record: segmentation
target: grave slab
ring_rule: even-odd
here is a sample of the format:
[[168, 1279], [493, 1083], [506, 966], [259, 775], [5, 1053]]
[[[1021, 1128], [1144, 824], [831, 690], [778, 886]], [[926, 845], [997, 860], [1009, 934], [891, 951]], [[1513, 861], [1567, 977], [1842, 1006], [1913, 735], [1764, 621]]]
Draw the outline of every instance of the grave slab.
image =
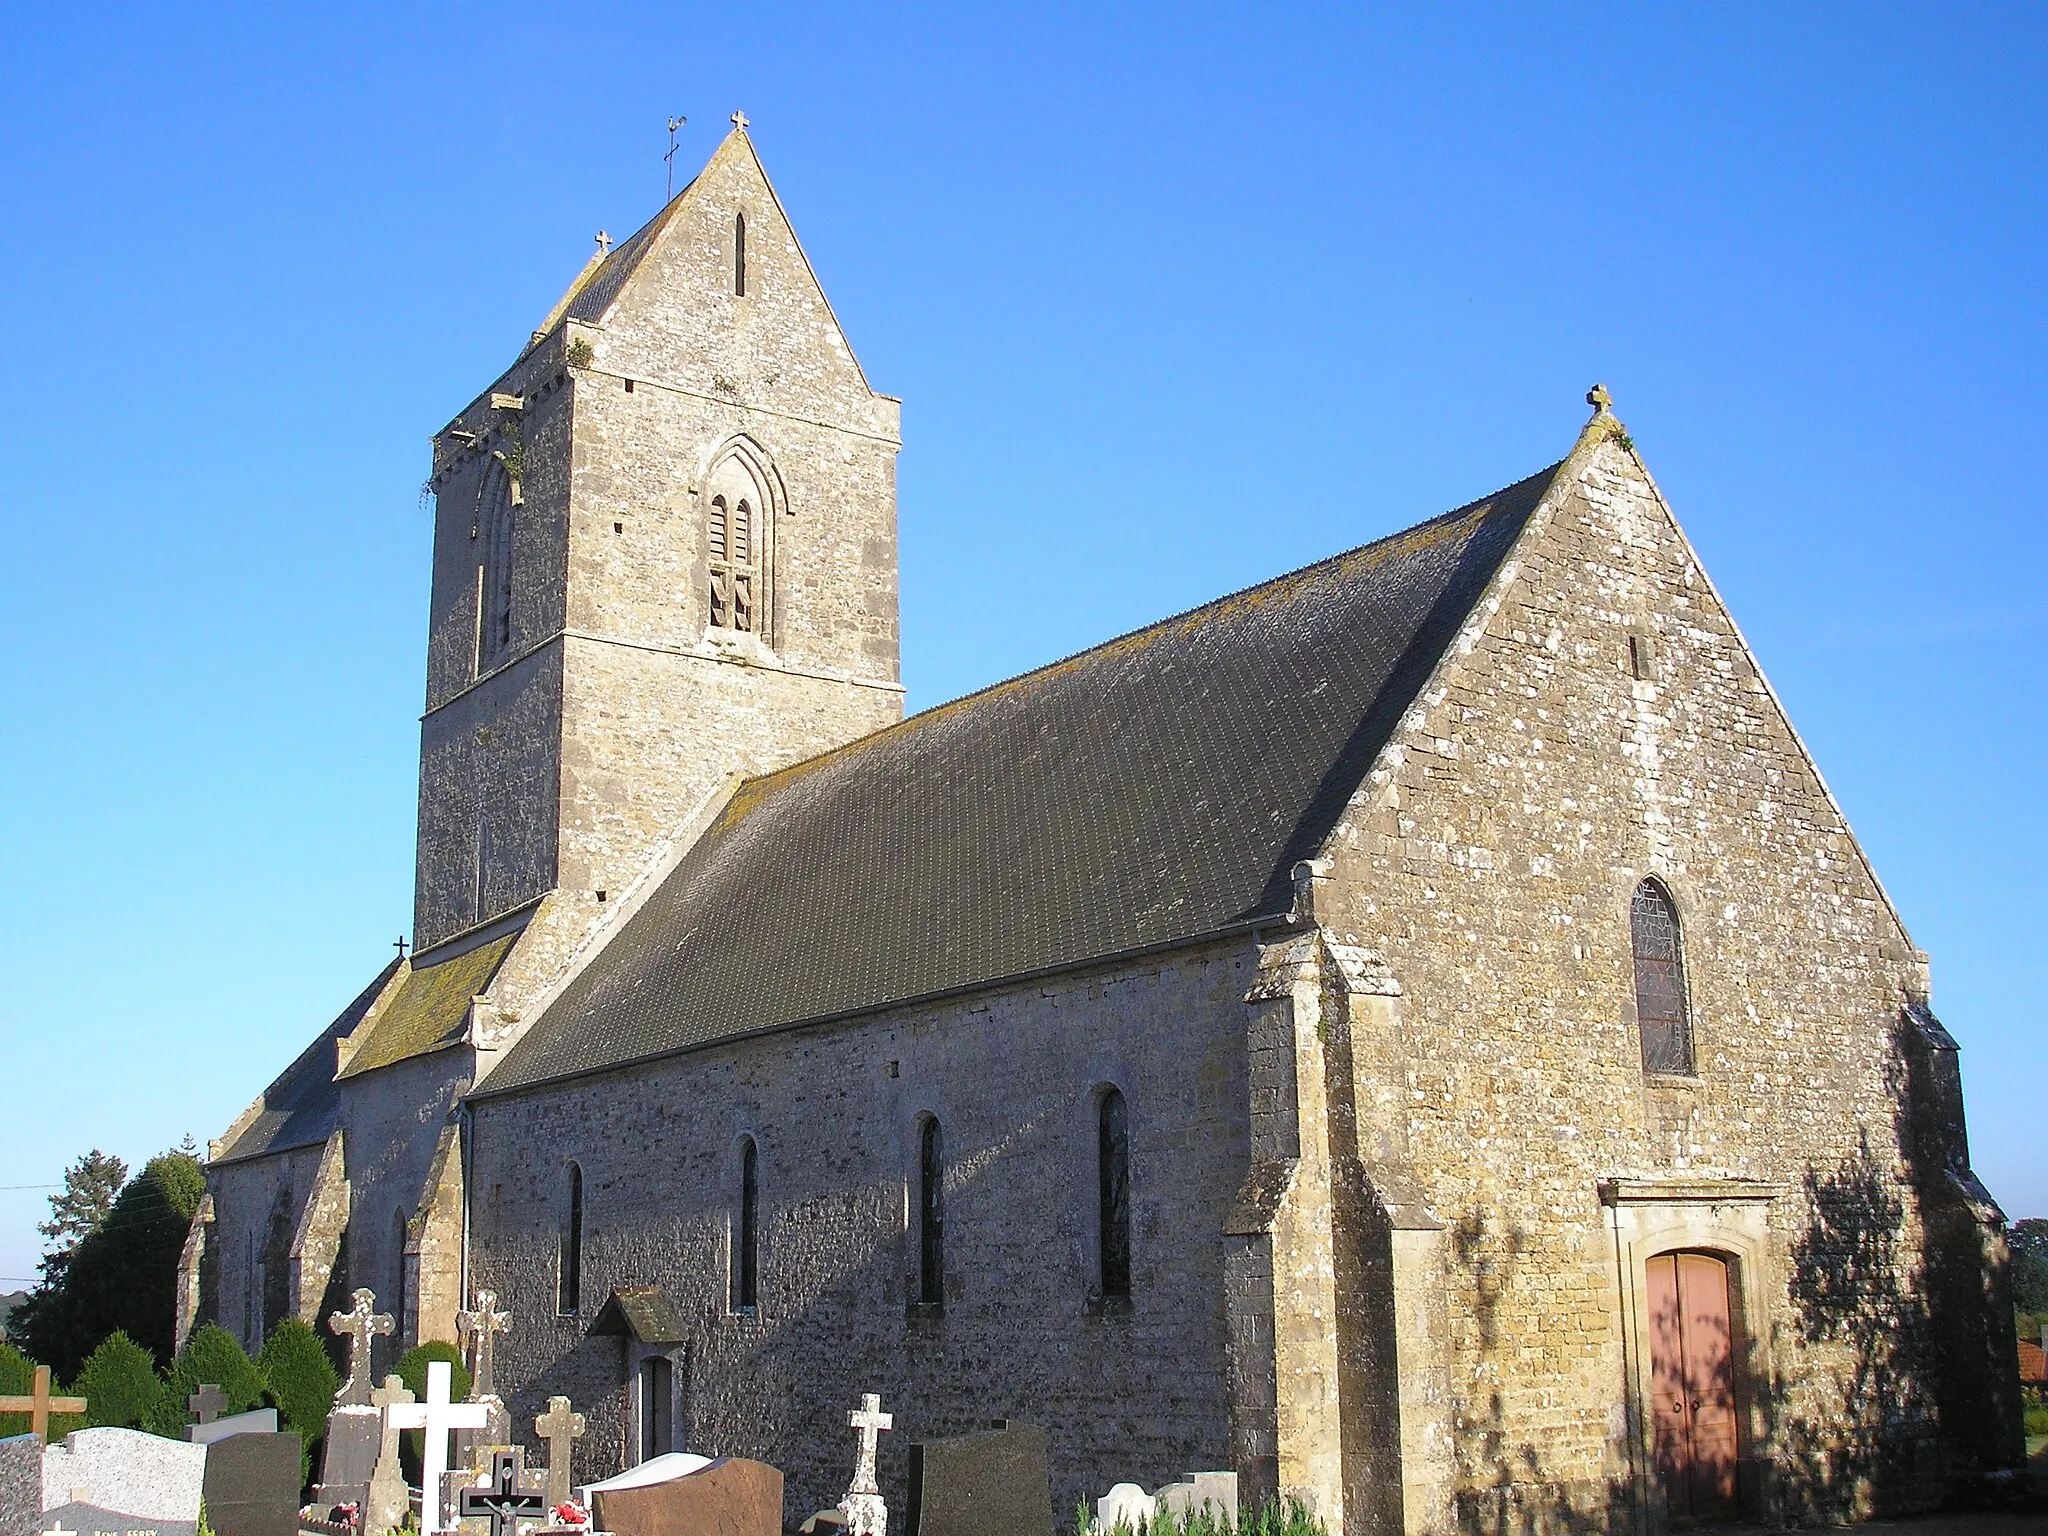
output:
[[87, 1502], [67, 1502], [43, 1513], [37, 1530], [55, 1535], [61, 1531], [66, 1536], [196, 1536], [197, 1521], [167, 1520], [104, 1509]]
[[[99, 1427], [72, 1431], [61, 1445], [50, 1445], [44, 1452], [42, 1483], [46, 1511], [74, 1504], [131, 1520], [135, 1529], [181, 1526], [188, 1531], [196, 1526], [202, 1494], [207, 1447], [123, 1428]], [[95, 1531], [113, 1528], [97, 1525], [80, 1528]]]
[[1103, 1533], [1112, 1532], [1120, 1525], [1135, 1533], [1153, 1520], [1157, 1513], [1156, 1502], [1139, 1485], [1132, 1483], [1118, 1483], [1102, 1498], [1095, 1502], [1096, 1527]]
[[41, 1530], [43, 1441], [37, 1435], [26, 1434], [0, 1439], [0, 1536], [34, 1536]]
[[742, 1458], [721, 1458], [692, 1473], [657, 1483], [607, 1489], [593, 1484], [591, 1510], [595, 1528], [622, 1536], [783, 1536], [783, 1475], [777, 1468]]
[[218, 1417], [209, 1421], [188, 1425], [185, 1438], [194, 1444], [208, 1445], [241, 1434], [275, 1434], [278, 1430], [277, 1409], [252, 1410], [241, 1414]]
[[1004, 1420], [990, 1431], [914, 1444], [910, 1448], [909, 1536], [1053, 1536], [1047, 1431], [1033, 1426]]
[[218, 1536], [297, 1536], [302, 1442], [298, 1434], [243, 1432], [208, 1444], [202, 1485], [208, 1522]]
[[362, 1504], [366, 1500], [378, 1459], [381, 1440], [381, 1409], [366, 1404], [337, 1406], [328, 1417], [319, 1479], [315, 1491], [315, 1502], [327, 1505], [346, 1503]]

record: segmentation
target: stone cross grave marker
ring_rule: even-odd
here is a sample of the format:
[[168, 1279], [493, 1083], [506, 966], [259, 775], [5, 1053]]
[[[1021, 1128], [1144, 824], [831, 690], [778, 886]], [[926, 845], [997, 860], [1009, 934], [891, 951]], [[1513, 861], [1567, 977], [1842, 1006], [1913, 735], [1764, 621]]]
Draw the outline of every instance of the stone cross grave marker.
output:
[[384, 1409], [386, 1429], [423, 1429], [421, 1531], [426, 1534], [447, 1530], [440, 1496], [448, 1466], [449, 1435], [452, 1430], [484, 1428], [489, 1409], [481, 1403], [454, 1403], [450, 1401], [451, 1372], [449, 1362], [437, 1360], [428, 1362], [426, 1402], [422, 1403], [394, 1403]]
[[374, 1532], [383, 1532], [402, 1528], [409, 1506], [409, 1492], [402, 1475], [399, 1451], [400, 1426], [391, 1422], [390, 1412], [393, 1408], [411, 1405], [415, 1398], [398, 1377], [393, 1375], [371, 1393], [372, 1406], [379, 1412], [382, 1424], [379, 1450], [372, 1475], [359, 1529]]
[[837, 1507], [847, 1523], [851, 1536], [887, 1536], [887, 1509], [876, 1482], [876, 1454], [879, 1433], [893, 1428], [893, 1415], [881, 1411], [881, 1400], [878, 1394], [868, 1393], [863, 1395], [861, 1408], [848, 1412], [848, 1422], [858, 1433], [860, 1443], [852, 1483]]
[[471, 1357], [472, 1401], [496, 1396], [493, 1369], [495, 1335], [509, 1331], [511, 1314], [497, 1309], [495, 1291], [485, 1289], [477, 1291], [475, 1309], [457, 1312], [457, 1330], [468, 1346]]
[[466, 1488], [460, 1493], [457, 1513], [463, 1518], [487, 1518], [490, 1526], [490, 1536], [515, 1536], [520, 1518], [531, 1520], [546, 1513], [549, 1505], [541, 1494], [521, 1491], [518, 1487], [519, 1459], [516, 1452], [500, 1451], [494, 1454], [490, 1486], [486, 1488]]
[[0, 1396], [0, 1412], [27, 1413], [31, 1418], [31, 1433], [46, 1439], [51, 1414], [81, 1414], [87, 1412], [87, 1400], [82, 1397], [52, 1397], [51, 1392], [51, 1369], [45, 1365], [36, 1365], [34, 1373], [32, 1391], [28, 1396]]
[[548, 1446], [547, 1497], [550, 1508], [570, 1500], [573, 1489], [572, 1469], [574, 1441], [586, 1432], [586, 1420], [583, 1414], [572, 1411], [571, 1400], [565, 1396], [551, 1396], [548, 1401], [548, 1411], [534, 1420], [535, 1432]]
[[348, 1312], [333, 1312], [327, 1320], [330, 1332], [349, 1337], [349, 1367], [347, 1380], [338, 1401], [340, 1405], [354, 1406], [367, 1405], [371, 1400], [370, 1370], [371, 1342], [374, 1337], [393, 1334], [396, 1320], [390, 1315], [375, 1312], [375, 1296], [372, 1290], [363, 1287], [352, 1293], [353, 1308]]
[[210, 1424], [221, 1417], [227, 1405], [225, 1394], [219, 1386], [210, 1383], [201, 1385], [197, 1391], [188, 1397], [188, 1408], [197, 1424]]

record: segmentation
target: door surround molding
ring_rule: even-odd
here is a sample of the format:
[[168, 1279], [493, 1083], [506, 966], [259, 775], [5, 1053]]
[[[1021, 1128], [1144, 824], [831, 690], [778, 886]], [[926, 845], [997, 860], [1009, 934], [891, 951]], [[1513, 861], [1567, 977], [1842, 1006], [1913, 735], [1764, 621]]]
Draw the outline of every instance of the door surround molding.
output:
[[1729, 1266], [1731, 1322], [1740, 1345], [1735, 1359], [1738, 1441], [1738, 1502], [1743, 1519], [1769, 1521], [1777, 1503], [1768, 1476], [1768, 1428], [1761, 1391], [1774, 1378], [1769, 1301], [1781, 1269], [1769, 1228], [1769, 1206], [1787, 1190], [1783, 1184], [1716, 1177], [1667, 1177], [1602, 1179], [1598, 1190], [1612, 1233], [1625, 1356], [1626, 1432], [1638, 1530], [1652, 1535], [1672, 1529], [1660, 1479], [1656, 1476], [1646, 1266], [1651, 1257], [1674, 1251], [1697, 1251], [1721, 1257]]

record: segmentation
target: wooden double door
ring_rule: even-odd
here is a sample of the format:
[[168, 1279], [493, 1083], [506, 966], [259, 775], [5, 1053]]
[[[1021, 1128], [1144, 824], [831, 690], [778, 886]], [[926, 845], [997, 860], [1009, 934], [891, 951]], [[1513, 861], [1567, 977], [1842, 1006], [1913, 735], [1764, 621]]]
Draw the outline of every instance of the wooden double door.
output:
[[1652, 1414], [1657, 1462], [1671, 1520], [1682, 1525], [1732, 1518], [1738, 1514], [1738, 1422], [1736, 1392], [1737, 1349], [1730, 1298], [1730, 1268], [1724, 1260], [1706, 1253], [1677, 1252], [1657, 1255], [1648, 1261]]

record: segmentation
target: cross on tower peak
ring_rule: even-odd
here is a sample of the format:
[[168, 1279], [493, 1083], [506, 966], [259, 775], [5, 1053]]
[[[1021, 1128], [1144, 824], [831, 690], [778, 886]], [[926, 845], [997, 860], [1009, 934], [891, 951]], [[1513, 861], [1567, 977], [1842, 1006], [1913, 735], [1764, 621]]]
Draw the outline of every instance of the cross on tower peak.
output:
[[744, 132], [749, 125], [749, 120], [743, 111], [737, 109], [731, 116], [731, 121], [737, 130]]

